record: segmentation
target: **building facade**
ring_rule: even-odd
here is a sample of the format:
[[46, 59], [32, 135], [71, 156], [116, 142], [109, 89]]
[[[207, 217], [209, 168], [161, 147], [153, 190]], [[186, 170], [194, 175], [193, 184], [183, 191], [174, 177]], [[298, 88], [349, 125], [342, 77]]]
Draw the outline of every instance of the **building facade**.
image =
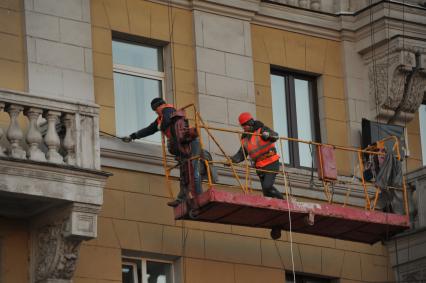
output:
[[[295, 276], [297, 282], [382, 282], [426, 280], [426, 172], [426, 9], [424, 1], [285, 0], [0, 0], [0, 123], [1, 127], [0, 178], [0, 283], [90, 283], [123, 282], [127, 283], [292, 282]], [[175, 177], [168, 183], [164, 175], [161, 139], [159, 134], [131, 143], [124, 143], [119, 139], [151, 123], [156, 118], [149, 105], [153, 97], [162, 97], [179, 107], [194, 103], [208, 126], [237, 130], [239, 113], [248, 111], [284, 136], [347, 147], [361, 147], [362, 118], [403, 127], [405, 142], [404, 170], [408, 183], [412, 226], [408, 232], [372, 245], [324, 237], [285, 232], [280, 240], [271, 240], [268, 230], [193, 221], [175, 221], [172, 209], [165, 204], [171, 200], [169, 189], [176, 195], [179, 185]], [[325, 195], [311, 184], [312, 150], [308, 145], [285, 143], [281, 152], [290, 176], [292, 197], [300, 201], [325, 202]], [[354, 180], [360, 175], [355, 155], [347, 152], [336, 152], [339, 179]], [[363, 193], [352, 189], [349, 184], [333, 187], [333, 203], [363, 207]], [[234, 153], [240, 145], [237, 135], [216, 131], [214, 136], [228, 154]], [[221, 149], [203, 132], [203, 142], [215, 160], [224, 160]], [[228, 168], [219, 168], [218, 188], [235, 183]], [[256, 194], [260, 187], [253, 172], [252, 183]], [[277, 184], [282, 192], [283, 180], [278, 177]], [[193, 117], [194, 111], [187, 110], [188, 117]]]

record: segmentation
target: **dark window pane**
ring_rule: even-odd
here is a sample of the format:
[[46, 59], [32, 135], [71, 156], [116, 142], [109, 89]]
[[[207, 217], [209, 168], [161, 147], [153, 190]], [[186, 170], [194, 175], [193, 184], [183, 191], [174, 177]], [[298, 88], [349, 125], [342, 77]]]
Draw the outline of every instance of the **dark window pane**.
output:
[[147, 261], [147, 267], [148, 283], [172, 283], [172, 265], [169, 263], [157, 262], [151, 261]]
[[134, 267], [133, 265], [123, 264], [122, 267], [122, 282], [125, 283], [136, 283], [137, 281], [135, 277], [135, 272]]
[[113, 41], [112, 45], [113, 57], [113, 63], [117, 64], [130, 66], [162, 72], [163, 71], [162, 54], [161, 48], [150, 46], [141, 45], [118, 41]]

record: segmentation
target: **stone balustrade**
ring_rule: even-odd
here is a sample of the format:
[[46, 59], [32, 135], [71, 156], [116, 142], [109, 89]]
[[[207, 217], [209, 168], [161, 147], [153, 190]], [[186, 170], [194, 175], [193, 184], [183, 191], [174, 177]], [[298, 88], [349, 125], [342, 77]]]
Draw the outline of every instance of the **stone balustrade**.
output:
[[22, 160], [27, 160], [72, 166], [90, 169], [100, 169], [99, 145], [98, 108], [95, 104], [76, 102], [63, 99], [43, 97], [7, 90], [0, 90], [0, 112], [8, 113], [0, 121], [0, 157], [5, 157]]

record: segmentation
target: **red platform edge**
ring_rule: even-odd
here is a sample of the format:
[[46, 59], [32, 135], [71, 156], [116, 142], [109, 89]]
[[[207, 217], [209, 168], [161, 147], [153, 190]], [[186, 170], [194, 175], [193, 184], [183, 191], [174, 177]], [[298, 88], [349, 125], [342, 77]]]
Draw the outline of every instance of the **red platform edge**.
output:
[[[183, 203], [174, 209], [175, 220], [183, 219], [262, 228], [280, 227], [284, 230], [289, 230], [288, 211], [290, 210], [293, 231], [297, 232], [368, 243], [373, 243], [384, 239], [409, 228], [409, 220], [407, 216], [377, 211], [372, 211], [350, 207], [344, 207], [340, 204], [325, 204], [301, 202], [290, 202], [258, 195], [240, 194], [217, 190], [213, 188], [191, 200], [191, 207], [197, 215], [195, 219], [189, 217], [189, 203]], [[309, 225], [306, 220], [310, 214], [314, 216], [314, 225]]]

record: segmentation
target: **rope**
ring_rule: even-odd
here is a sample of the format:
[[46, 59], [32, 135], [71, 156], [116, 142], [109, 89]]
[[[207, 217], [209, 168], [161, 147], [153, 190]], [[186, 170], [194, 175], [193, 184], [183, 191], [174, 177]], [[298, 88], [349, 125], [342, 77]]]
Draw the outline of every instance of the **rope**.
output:
[[168, 13], [169, 33], [169, 37], [171, 56], [171, 65], [173, 80], [172, 78], [173, 85], [172, 94], [174, 103], [177, 103], [176, 84], [176, 73], [174, 64], [175, 62], [174, 48], [173, 37], [174, 24], [172, 7], [171, 4], [171, 0], [168, 0], [167, 4], [168, 6]]
[[119, 139], [121, 140], [121, 138], [116, 136], [116, 135], [111, 134], [100, 130], [99, 133], [104, 135]]
[[[289, 235], [290, 243], [291, 259], [292, 265], [293, 281], [296, 282], [296, 278], [294, 260], [293, 247], [292, 228], [291, 212], [289, 190], [287, 177], [285, 173], [285, 162], [283, 162], [282, 165], [282, 170], [284, 177], [285, 192], [287, 201], [288, 208], [289, 226]], [[280, 148], [281, 152], [283, 152], [282, 139], [278, 139], [280, 140]]]

